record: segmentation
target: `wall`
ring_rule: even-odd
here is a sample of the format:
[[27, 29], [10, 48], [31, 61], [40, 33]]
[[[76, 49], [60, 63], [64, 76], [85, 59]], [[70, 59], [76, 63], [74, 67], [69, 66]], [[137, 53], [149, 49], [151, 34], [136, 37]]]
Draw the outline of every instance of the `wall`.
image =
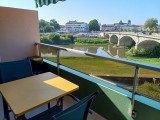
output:
[[29, 56], [34, 56], [37, 54], [36, 47], [34, 44], [35, 42], [39, 42], [40, 41], [39, 30], [38, 12], [36, 11], [20, 9], [3, 7], [0, 7], [0, 52], [1, 62], [13, 61], [18, 60], [24, 59]]

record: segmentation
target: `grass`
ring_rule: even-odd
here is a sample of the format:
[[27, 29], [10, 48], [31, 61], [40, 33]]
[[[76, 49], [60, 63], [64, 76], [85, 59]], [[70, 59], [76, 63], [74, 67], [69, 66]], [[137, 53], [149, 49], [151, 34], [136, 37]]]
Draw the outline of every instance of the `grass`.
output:
[[144, 83], [144, 84], [138, 87], [138, 92], [142, 93], [149, 96], [160, 100], [160, 88], [159, 83], [155, 84], [147, 82]]
[[[90, 57], [60, 57], [60, 60], [61, 64], [62, 64], [75, 69], [89, 74], [100, 75], [104, 75], [121, 76], [134, 76], [135, 67], [124, 64], [111, 61], [109, 61], [101, 59]], [[160, 77], [160, 76], [159, 72], [149, 70], [141, 68], [140, 70], [140, 74], [139, 75], [144, 77]], [[54, 57], [45, 57], [48, 59], [52, 61], [56, 61], [56, 58]]]
[[[111, 61], [90, 57], [60, 57], [60, 63], [67, 66], [78, 70], [89, 74], [99, 75], [103, 75], [122, 76], [134, 76], [135, 67], [124, 64]], [[149, 96], [160, 100], [160, 87], [158, 83], [156, 84], [145, 82], [145, 83], [139, 86], [138, 87], [138, 92], [142, 93]], [[159, 58], [143, 59], [138, 59], [128, 58], [126, 59], [138, 62], [146, 63], [160, 66], [160, 60]], [[151, 77], [155, 78], [160, 77], [160, 76], [159, 72], [149, 70], [140, 68], [140, 71], [139, 76]], [[52, 61], [56, 61], [56, 57], [45, 57], [48, 59]]]
[[147, 58], [141, 59], [127, 58], [123, 58], [125, 59], [138, 62], [145, 63], [153, 65], [160, 66], [160, 58]]

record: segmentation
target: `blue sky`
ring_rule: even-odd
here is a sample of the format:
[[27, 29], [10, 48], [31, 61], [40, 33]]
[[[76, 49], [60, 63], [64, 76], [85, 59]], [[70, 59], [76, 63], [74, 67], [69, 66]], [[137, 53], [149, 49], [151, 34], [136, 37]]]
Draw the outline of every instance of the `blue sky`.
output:
[[51, 5], [47, 6], [43, 6], [42, 8], [35, 8], [35, 4], [34, 0], [1, 0], [0, 2], [0, 6], [10, 7], [28, 9], [34, 10], [38, 10], [39, 14], [39, 19], [44, 19], [48, 21], [53, 18], [57, 20], [59, 24], [64, 24], [70, 20], [75, 20], [83, 22], [88, 22], [93, 19], [97, 19], [101, 24], [112, 24], [121, 20], [124, 22], [127, 22], [129, 18], [132, 22], [132, 24], [134, 24], [143, 25], [145, 21], [149, 18], [157, 18], [160, 24], [160, 0], [67, 0], [64, 2], [59, 2], [56, 4]]

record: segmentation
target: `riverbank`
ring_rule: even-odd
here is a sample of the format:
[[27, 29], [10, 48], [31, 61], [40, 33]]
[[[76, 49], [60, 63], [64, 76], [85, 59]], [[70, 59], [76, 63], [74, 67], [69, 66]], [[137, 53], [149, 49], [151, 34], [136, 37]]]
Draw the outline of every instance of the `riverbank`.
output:
[[102, 45], [109, 44], [109, 40], [105, 38], [75, 38], [74, 41], [75, 45]]
[[149, 64], [153, 65], [160, 66], [160, 58], [143, 58], [139, 59], [133, 58], [122, 58], [124, 59], [133, 61], [138, 62]]
[[[65, 65], [72, 68], [89, 74], [98, 75], [102, 75], [119, 76], [134, 76], [135, 68], [134, 66], [131, 66], [124, 64], [111, 61], [109, 61], [101, 59], [89, 57], [60, 57], [60, 60], [61, 64]], [[160, 77], [160, 76], [159, 72], [154, 71], [141, 68], [140, 71], [139, 76], [144, 77], [150, 77], [155, 78]], [[56, 61], [56, 57], [45, 57], [48, 59], [52, 61]], [[160, 65], [159, 61], [158, 64]]]

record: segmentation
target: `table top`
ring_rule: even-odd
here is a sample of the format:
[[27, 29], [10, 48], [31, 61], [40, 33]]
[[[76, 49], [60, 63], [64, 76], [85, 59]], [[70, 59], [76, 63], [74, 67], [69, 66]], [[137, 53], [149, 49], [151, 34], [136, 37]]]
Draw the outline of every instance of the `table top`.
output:
[[6, 83], [2, 84], [0, 84], [0, 91], [2, 95], [6, 101], [16, 117], [23, 115], [28, 112], [32, 110], [50, 102], [57, 99], [74, 91], [78, 89], [80, 87], [73, 83], [68, 81], [65, 79], [50, 72], [46, 72], [48, 73], [45, 73], [29, 77]]

